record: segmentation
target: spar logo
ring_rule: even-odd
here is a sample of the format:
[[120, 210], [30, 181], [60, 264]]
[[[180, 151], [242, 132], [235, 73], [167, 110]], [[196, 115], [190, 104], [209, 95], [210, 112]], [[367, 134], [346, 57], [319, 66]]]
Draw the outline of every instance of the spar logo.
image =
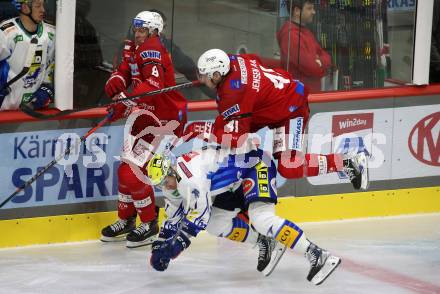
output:
[[408, 140], [408, 146], [411, 153], [416, 159], [428, 165], [435, 166], [440, 166], [440, 160], [439, 162], [440, 152], [440, 112], [436, 112], [427, 116], [418, 122], [411, 131]]

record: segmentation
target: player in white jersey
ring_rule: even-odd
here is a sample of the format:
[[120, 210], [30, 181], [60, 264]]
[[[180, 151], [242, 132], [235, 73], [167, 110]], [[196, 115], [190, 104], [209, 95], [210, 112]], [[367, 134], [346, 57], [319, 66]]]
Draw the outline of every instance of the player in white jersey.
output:
[[[170, 204], [178, 208], [171, 210], [166, 206], [167, 217], [159, 235], [164, 239], [159, 239], [153, 243], [150, 263], [156, 270], [163, 271], [168, 267], [170, 260], [175, 258], [190, 245], [190, 237], [195, 237], [199, 231], [205, 229], [216, 236], [227, 236], [231, 234], [242, 235], [246, 239], [251, 232], [248, 225], [244, 226], [234, 220], [234, 215], [223, 209], [212, 207], [210, 196], [224, 191], [237, 189], [237, 185], [243, 189], [242, 199], [248, 210], [251, 224], [258, 233], [274, 239], [283, 244], [285, 248], [290, 248], [305, 255], [310, 263], [310, 270], [307, 276], [308, 280], [317, 285], [321, 284], [336, 268], [341, 262], [340, 258], [332, 255], [308, 240], [302, 230], [294, 223], [275, 214], [275, 205], [277, 201], [276, 188], [276, 167], [269, 154], [265, 153], [261, 150], [254, 150], [242, 155], [222, 155], [221, 151], [214, 152], [208, 149], [199, 151], [193, 151], [174, 160], [171, 155], [156, 154], [148, 165], [148, 176], [153, 184], [163, 187], [164, 191], [173, 191]], [[230, 198], [219, 201], [225, 204], [238, 200]]]
[[12, 2], [20, 13], [19, 17], [13, 18], [0, 23], [0, 110], [18, 109], [21, 103], [25, 103], [36, 109], [40, 109], [46, 107], [53, 98], [53, 79], [55, 47], [55, 30], [53, 26], [48, 24], [43, 21], [45, 13], [44, 0], [12, 0]]
[[[229, 156], [222, 150], [212, 147], [185, 154], [177, 159], [176, 166], [179, 180], [177, 189], [171, 190], [161, 186], [166, 201], [165, 208], [166, 219], [163, 223], [159, 239], [166, 239], [175, 234], [182, 218], [184, 222], [184, 229], [190, 236], [196, 236], [199, 231], [206, 228], [212, 212], [222, 208], [228, 216], [227, 221], [227, 227], [232, 220], [232, 224], [225, 233], [219, 235], [215, 232], [207, 231], [215, 235], [227, 238], [234, 241], [247, 243], [259, 246], [259, 252], [257, 270], [261, 272], [265, 270], [266, 275], [270, 274], [276, 265], [274, 261], [280, 258], [276, 258], [277, 254], [271, 260], [272, 252], [283, 251], [282, 247], [276, 245], [276, 241], [257, 232], [249, 226], [245, 214], [239, 213], [244, 210], [244, 206], [241, 202], [242, 196], [241, 184], [237, 182], [236, 174], [220, 175], [224, 165], [228, 162]], [[151, 176], [161, 172], [160, 164], [164, 161], [157, 155], [152, 159], [153, 163], [149, 165], [148, 171]], [[168, 158], [175, 162], [173, 155], [168, 153]], [[194, 196], [183, 199], [180, 195], [186, 196], [190, 195]], [[215, 176], [207, 179], [207, 174]], [[216, 196], [213, 203], [211, 197]], [[188, 193], [181, 193], [182, 189]], [[222, 222], [221, 218], [215, 221]], [[188, 209], [192, 210], [189, 214]], [[266, 268], [271, 261], [270, 266]]]

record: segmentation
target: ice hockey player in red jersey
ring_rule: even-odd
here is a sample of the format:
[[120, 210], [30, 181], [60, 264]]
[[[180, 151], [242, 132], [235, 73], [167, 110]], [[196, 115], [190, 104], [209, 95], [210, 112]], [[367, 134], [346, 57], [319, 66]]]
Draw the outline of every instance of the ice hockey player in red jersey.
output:
[[362, 152], [350, 157], [339, 154], [303, 154], [303, 134], [309, 118], [308, 89], [302, 82], [293, 79], [288, 72], [281, 69], [270, 69], [263, 66], [256, 55], [228, 55], [220, 49], [211, 49], [202, 54], [198, 60], [199, 78], [201, 82], [209, 87], [217, 90], [217, 104], [219, 113], [214, 122], [193, 122], [186, 127], [185, 132], [186, 138], [200, 137], [206, 140], [215, 140], [225, 146], [233, 148], [240, 147], [246, 140], [247, 134], [256, 132], [266, 126], [273, 130], [273, 155], [278, 161], [278, 171], [282, 176], [290, 179], [313, 176], [338, 171], [344, 171], [350, 179], [355, 189], [366, 189], [368, 184], [368, 174], [366, 154]]
[[[174, 123], [174, 138], [181, 136], [186, 122], [186, 101], [182, 95], [176, 92], [169, 92], [153, 96], [145, 96], [137, 99], [119, 102], [110, 106], [108, 110], [111, 115], [110, 120], [114, 121], [127, 117], [132, 113], [127, 122], [132, 121], [129, 134], [125, 134], [123, 151], [121, 157], [121, 163], [118, 169], [118, 189], [119, 193], [118, 204], [118, 220], [102, 230], [101, 241], [117, 241], [126, 235], [127, 247], [131, 248], [151, 244], [154, 237], [158, 232], [157, 215], [153, 188], [142, 180], [150, 153], [159, 145], [153, 142], [156, 136], [146, 127], [161, 127], [171, 122]], [[148, 92], [175, 85], [174, 71], [170, 56], [160, 40], [159, 35], [163, 28], [163, 22], [161, 17], [157, 12], [142, 11], [133, 20], [133, 28], [135, 35], [135, 40], [126, 42], [123, 52], [123, 59], [116, 71], [112, 74], [105, 87], [106, 94], [115, 100]], [[136, 215], [140, 216], [140, 225], [136, 227]], [[132, 89], [131, 93], [127, 92], [129, 87]]]

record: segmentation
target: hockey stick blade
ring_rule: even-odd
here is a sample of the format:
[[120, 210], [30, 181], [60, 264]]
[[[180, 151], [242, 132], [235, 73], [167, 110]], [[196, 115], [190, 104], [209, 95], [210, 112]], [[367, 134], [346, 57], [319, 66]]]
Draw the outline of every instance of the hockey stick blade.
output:
[[32, 38], [27, 53], [23, 69], [14, 77], [1, 87], [0, 92], [1, 92], [9, 87], [18, 80], [20, 79], [27, 74], [32, 64], [35, 52], [36, 47], [38, 42], [37, 38]]
[[[22, 185], [16, 189], [14, 193], [13, 193], [8, 197], [1, 203], [0, 204], [0, 208], [1, 208], [12, 199], [12, 198], [25, 189], [30, 185], [38, 178], [42, 175], [49, 169], [65, 156], [69, 154], [72, 147], [70, 146], [62, 153], [60, 153], [57, 157], [44, 167], [41, 169], [31, 178]], [[81, 137], [79, 143], [80, 143], [84, 142], [87, 138], [99, 128], [106, 124], [108, 122], [109, 116], [108, 114], [105, 118], [94, 127]]]
[[[185, 83], [169, 87], [139, 94], [139, 95], [132, 96], [125, 98], [116, 100], [108, 104], [103, 105], [99, 107], [107, 107], [111, 105], [119, 102], [131, 100], [146, 96], [151, 96], [182, 89], [191, 87], [200, 86], [200, 81], [193, 81], [191, 82]], [[33, 110], [29, 105], [23, 104], [19, 106], [23, 112], [30, 116], [41, 120], [52, 119], [56, 118], [70, 114], [96, 108], [96, 106], [88, 107], [80, 109], [76, 109], [61, 111], [55, 114], [47, 115], [40, 112]]]

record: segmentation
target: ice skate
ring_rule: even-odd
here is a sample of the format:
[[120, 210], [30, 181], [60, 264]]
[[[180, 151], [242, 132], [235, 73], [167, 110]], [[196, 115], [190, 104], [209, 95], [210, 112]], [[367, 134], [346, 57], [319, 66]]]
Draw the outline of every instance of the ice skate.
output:
[[274, 270], [275, 268], [278, 264], [281, 258], [285, 252], [287, 248], [285, 245], [279, 242], [272, 239], [275, 243], [275, 244], [274, 248], [271, 254], [270, 262], [269, 263], [263, 271], [264, 276], [269, 276]]
[[315, 245], [316, 244], [311, 243], [305, 254], [306, 258], [309, 260], [311, 267], [307, 277], [307, 280], [312, 282], [313, 284], [318, 285], [324, 282], [329, 275], [334, 271], [341, 262], [340, 258], [332, 255], [327, 251], [322, 249]]
[[269, 263], [271, 259], [272, 252], [274, 249], [276, 241], [273, 239], [260, 234], [259, 235], [257, 240], [257, 244], [259, 248], [259, 252], [257, 268], [258, 271], [261, 272], [266, 268]]
[[361, 189], [366, 190], [369, 184], [368, 169], [368, 162], [367, 157], [365, 152], [360, 152], [354, 156], [343, 160], [343, 169], [345, 173], [346, 173], [350, 180], [353, 185], [354, 189], [358, 190]]
[[159, 233], [159, 229], [158, 225], [157, 220], [155, 220], [149, 223], [142, 223], [128, 234], [126, 238], [127, 242], [126, 247], [129, 248], [135, 248], [152, 244], [155, 239], [157, 234]]
[[134, 218], [130, 218], [126, 220], [120, 219], [119, 219], [114, 223], [102, 229], [101, 233], [101, 237], [100, 240], [104, 242], [108, 242], [121, 241], [125, 240], [126, 235], [130, 232], [135, 229], [135, 225], [136, 219]]

